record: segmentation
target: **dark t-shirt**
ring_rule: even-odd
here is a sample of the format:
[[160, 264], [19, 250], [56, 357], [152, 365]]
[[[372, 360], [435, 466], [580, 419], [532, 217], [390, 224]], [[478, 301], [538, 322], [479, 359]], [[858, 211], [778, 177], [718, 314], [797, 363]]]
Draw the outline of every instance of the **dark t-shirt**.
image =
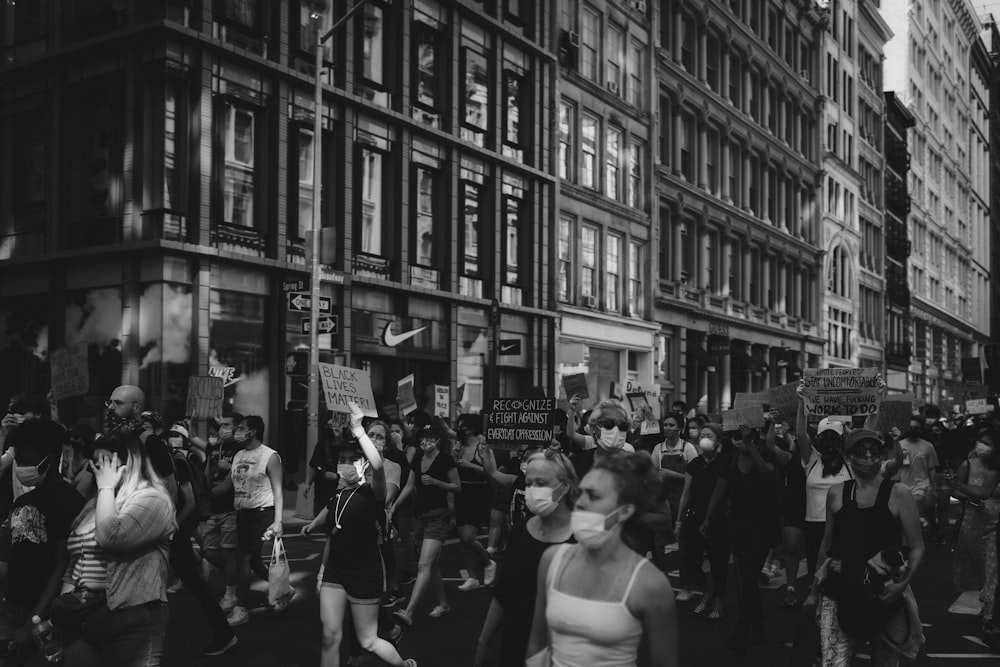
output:
[[309, 463], [310, 467], [316, 471], [315, 482], [314, 481], [316, 498], [323, 503], [333, 497], [337, 490], [339, 480], [330, 480], [325, 477], [325, 473], [330, 472], [337, 473], [338, 449], [328, 440], [324, 439], [316, 445]]
[[450, 482], [448, 472], [457, 467], [451, 455], [444, 452], [439, 452], [425, 473], [421, 468], [422, 455], [415, 456], [410, 468], [415, 475], [415, 498], [414, 515], [419, 516], [435, 509], [448, 508], [448, 492], [436, 486], [426, 486], [422, 484], [421, 477], [425, 474], [443, 482]]
[[145, 437], [144, 442], [145, 450], [155, 472], [163, 478], [166, 479], [174, 474], [173, 455], [172, 448], [157, 435], [151, 433]]
[[13, 605], [24, 608], [32, 607], [37, 603], [54, 566], [56, 554], [54, 543], [68, 539], [71, 524], [84, 505], [84, 499], [69, 483], [59, 480], [26, 493], [14, 501], [11, 511], [0, 532], [0, 559], [8, 563], [8, 584], [5, 594], [6, 601]]
[[[330, 535], [330, 546], [327, 566], [333, 568], [339, 572], [356, 572], [373, 566], [379, 562], [379, 524], [385, 516], [382, 502], [378, 501], [370, 484], [364, 484], [354, 489], [343, 489], [327, 502], [328, 515], [323, 529]], [[335, 530], [338, 517], [340, 528]]]
[[[514, 525], [508, 539], [508, 544], [493, 592], [494, 597], [504, 610], [504, 626], [499, 665], [503, 667], [524, 667], [525, 653], [532, 625], [537, 588], [537, 574], [540, 561], [545, 550], [557, 543], [540, 542], [529, 533], [524, 520]], [[572, 536], [568, 542], [573, 542]]]
[[[772, 544], [777, 535], [779, 523], [778, 487], [777, 477], [774, 472], [767, 473], [759, 471], [755, 465], [747, 472], [740, 471], [738, 467], [738, 457], [734, 456], [722, 472], [722, 476], [727, 480], [727, 491], [729, 496], [730, 518], [732, 528], [739, 534], [749, 533], [770, 539]], [[775, 467], [775, 462], [771, 453], [765, 450], [761, 452], [761, 459]]]
[[[229, 477], [235, 453], [243, 447], [232, 439], [208, 447], [207, 451], [208, 461], [208, 482], [211, 488], [223, 482]], [[220, 496], [212, 495], [211, 506], [211, 513], [216, 514], [234, 511], [234, 492], [231, 488], [227, 493]]]
[[500, 467], [500, 472], [517, 477], [507, 492], [509, 496], [508, 509], [508, 519], [509, 525], [513, 526], [527, 519], [532, 514], [527, 510], [525, 498], [525, 477], [521, 470], [521, 460], [517, 458], [511, 458]]
[[700, 522], [704, 520], [710, 499], [720, 475], [722, 467], [726, 465], [729, 457], [722, 451], [710, 463], [704, 456], [699, 456], [688, 463], [684, 473], [691, 475], [692, 481], [690, 486], [688, 502], [686, 508], [685, 517], [680, 518], [685, 521], [695, 521]]

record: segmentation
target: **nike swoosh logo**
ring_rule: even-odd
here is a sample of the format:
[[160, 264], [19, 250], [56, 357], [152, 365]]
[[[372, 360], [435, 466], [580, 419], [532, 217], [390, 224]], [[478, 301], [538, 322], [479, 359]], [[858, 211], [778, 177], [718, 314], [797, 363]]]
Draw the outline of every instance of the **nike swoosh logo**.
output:
[[400, 334], [394, 334], [391, 330], [392, 322], [386, 324], [383, 332], [382, 339], [384, 344], [389, 347], [395, 347], [409, 339], [414, 337], [427, 328], [426, 326], [422, 327]]
[[510, 352], [517, 348], [517, 343], [512, 343], [514, 344], [502, 345], [499, 350], [503, 353]]

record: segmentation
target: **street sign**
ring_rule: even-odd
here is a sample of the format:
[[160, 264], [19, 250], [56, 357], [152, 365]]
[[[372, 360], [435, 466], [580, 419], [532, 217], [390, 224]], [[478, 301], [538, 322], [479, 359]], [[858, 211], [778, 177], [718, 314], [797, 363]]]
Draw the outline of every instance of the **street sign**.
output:
[[[303, 312], [309, 312], [311, 301], [309, 293], [293, 292], [287, 293], [288, 311]], [[332, 298], [321, 296], [319, 300], [319, 312], [323, 314], [332, 314]]]
[[306, 277], [300, 277], [302, 278], [286, 279], [282, 281], [282, 291], [287, 292], [307, 292], [310, 288], [310, 278]]
[[[318, 318], [318, 329], [320, 334], [334, 334], [338, 333], [338, 329], [339, 319], [337, 315]], [[301, 322], [301, 333], [306, 334], [310, 333], [310, 327], [311, 323], [309, 319], [303, 319]]]

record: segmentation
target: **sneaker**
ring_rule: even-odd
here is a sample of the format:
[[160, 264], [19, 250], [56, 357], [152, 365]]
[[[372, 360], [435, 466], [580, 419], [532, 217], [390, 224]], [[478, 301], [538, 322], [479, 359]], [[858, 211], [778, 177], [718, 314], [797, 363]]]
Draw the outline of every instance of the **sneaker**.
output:
[[404, 660], [403, 667], [418, 667], [417, 664], [416, 660], [415, 660], [411, 658], [409, 659]]
[[227, 617], [227, 622], [231, 628], [247, 623], [249, 620], [249, 614], [247, 608], [242, 606], [237, 605], [232, 608]]
[[451, 610], [451, 606], [446, 604], [444, 605], [439, 605], [435, 606], [429, 614], [430, 617], [435, 618], [439, 618], [448, 614]]
[[405, 610], [398, 610], [393, 613], [393, 617], [399, 621], [404, 627], [408, 628], [412, 628], [413, 624], [413, 620]]
[[705, 596], [698, 604], [693, 610], [695, 614], [704, 614], [707, 610], [709, 606], [712, 602], [712, 598], [709, 596]]
[[472, 591], [480, 588], [481, 586], [480, 582], [476, 579], [470, 577], [462, 584], [458, 586], [458, 590], [464, 592]]
[[215, 656], [222, 655], [238, 643], [238, 639], [235, 634], [231, 634], [228, 638], [222, 637], [214, 637], [202, 654], [204, 656]]
[[406, 596], [403, 596], [397, 593], [388, 593], [383, 600], [381, 606], [384, 608], [389, 608], [394, 607], [399, 604], [406, 600]]
[[692, 590], [686, 589], [679, 589], [675, 594], [675, 600], [678, 602], [685, 602], [693, 598], [695, 594]]
[[497, 571], [497, 562], [491, 559], [489, 564], [484, 569], [484, 575], [483, 584], [486, 586], [492, 586], [495, 580]]
[[798, 606], [798, 599], [795, 588], [791, 586], [789, 586], [786, 591], [786, 595], [783, 604], [786, 607], [794, 607]]
[[174, 584], [167, 588], [167, 594], [174, 594], [183, 590], [184, 588], [182, 581], [178, 579]]
[[224, 595], [219, 601], [219, 605], [222, 610], [228, 613], [230, 611], [237, 605], [237, 599], [235, 595]]

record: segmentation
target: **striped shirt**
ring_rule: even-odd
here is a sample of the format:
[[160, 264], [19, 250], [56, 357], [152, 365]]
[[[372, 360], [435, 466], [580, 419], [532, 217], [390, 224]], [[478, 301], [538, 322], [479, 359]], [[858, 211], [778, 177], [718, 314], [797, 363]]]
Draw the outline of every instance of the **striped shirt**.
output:
[[90, 590], [101, 590], [107, 587], [107, 561], [102, 549], [98, 547], [95, 535], [95, 519], [94, 508], [91, 506], [83, 511], [88, 514], [71, 531], [67, 539], [67, 549], [69, 558], [64, 581], [73, 584], [75, 588], [84, 588]]

